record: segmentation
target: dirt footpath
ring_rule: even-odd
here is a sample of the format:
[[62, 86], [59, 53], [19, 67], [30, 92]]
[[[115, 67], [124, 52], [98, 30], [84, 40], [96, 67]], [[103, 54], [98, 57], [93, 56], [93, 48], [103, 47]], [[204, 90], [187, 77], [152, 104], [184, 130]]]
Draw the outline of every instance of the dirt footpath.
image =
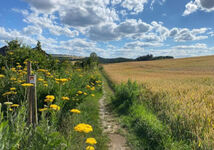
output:
[[104, 133], [108, 133], [107, 134], [110, 140], [109, 146], [109, 150], [130, 150], [126, 143], [127, 143], [125, 137], [119, 134], [118, 131], [120, 129], [120, 125], [117, 123], [115, 118], [108, 110], [105, 103], [106, 93], [104, 89], [104, 92], [103, 97], [99, 100], [100, 106], [100, 117], [102, 122], [103, 130], [104, 128]]

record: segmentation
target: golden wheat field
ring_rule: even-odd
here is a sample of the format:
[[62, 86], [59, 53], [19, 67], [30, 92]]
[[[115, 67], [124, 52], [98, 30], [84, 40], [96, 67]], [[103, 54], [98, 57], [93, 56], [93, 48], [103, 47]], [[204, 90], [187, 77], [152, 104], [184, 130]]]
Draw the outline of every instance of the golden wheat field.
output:
[[152, 61], [134, 62], [129, 62], [113, 64], [108, 64], [103, 66], [105, 71], [114, 83], [118, 83], [129, 80], [127, 79], [135, 80], [141, 84], [144, 84], [153, 94], [159, 95], [158, 100], [151, 103], [152, 107], [158, 112], [159, 116], [165, 116], [161, 119], [169, 123], [171, 127], [180, 137], [184, 136], [189, 137], [202, 148], [207, 146], [204, 145], [209, 145], [209, 147], [214, 147], [214, 77], [214, 56], [205, 56], [201, 57], [196, 57], [179, 59], [163, 60]]

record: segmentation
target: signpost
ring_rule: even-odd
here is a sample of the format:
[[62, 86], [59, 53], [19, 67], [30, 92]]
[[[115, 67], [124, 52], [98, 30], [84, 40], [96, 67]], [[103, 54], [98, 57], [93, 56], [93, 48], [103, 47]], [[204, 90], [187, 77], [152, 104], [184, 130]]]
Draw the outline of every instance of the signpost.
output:
[[34, 128], [35, 127], [37, 123], [38, 125], [37, 107], [37, 103], [36, 86], [36, 75], [32, 75], [31, 72], [31, 64], [32, 63], [28, 62], [27, 67], [27, 83], [30, 83], [34, 85], [35, 86], [28, 87], [28, 96], [27, 94], [28, 100], [28, 122], [29, 124], [33, 124]]

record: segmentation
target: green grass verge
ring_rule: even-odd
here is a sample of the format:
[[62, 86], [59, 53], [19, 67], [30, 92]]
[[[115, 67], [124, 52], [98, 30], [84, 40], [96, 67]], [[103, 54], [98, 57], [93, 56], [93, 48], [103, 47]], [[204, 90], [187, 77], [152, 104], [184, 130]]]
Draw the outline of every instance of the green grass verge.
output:
[[[176, 141], [172, 135], [171, 130], [168, 126], [158, 119], [156, 115], [141, 99], [144, 99], [144, 101], [149, 101], [152, 97], [147, 95], [150, 93], [144, 89], [142, 89], [135, 82], [133, 83], [129, 81], [125, 84], [110, 86], [115, 88], [111, 89], [114, 91], [113, 95], [111, 99], [111, 107], [119, 116], [122, 127], [126, 128], [128, 132], [126, 134], [127, 140], [130, 147], [135, 150], [166, 150], [164, 149], [171, 150], [188, 150], [192, 149], [191, 146], [187, 144], [187, 141]], [[110, 91], [108, 84], [113, 84], [103, 70], [102, 72], [107, 91]], [[143, 90], [143, 96], [142, 94], [142, 90]]]
[[[108, 139], [106, 135], [102, 133], [101, 122], [100, 123], [99, 112], [99, 100], [102, 96], [101, 92], [100, 92], [95, 93], [95, 97], [90, 96], [85, 99], [77, 108], [82, 112], [79, 114], [68, 115], [68, 118], [64, 119], [63, 122], [63, 126], [61, 132], [66, 136], [70, 138], [69, 143], [70, 141], [70, 146], [69, 146], [71, 150], [84, 149], [88, 146], [85, 142], [86, 138], [91, 137], [95, 138], [97, 140], [97, 144], [95, 145], [95, 149], [100, 150], [105, 150], [109, 149], [107, 147]], [[93, 132], [87, 134], [85, 133], [79, 133], [75, 131], [74, 130], [74, 126], [75, 126], [80, 123], [85, 123], [90, 124], [93, 128]]]

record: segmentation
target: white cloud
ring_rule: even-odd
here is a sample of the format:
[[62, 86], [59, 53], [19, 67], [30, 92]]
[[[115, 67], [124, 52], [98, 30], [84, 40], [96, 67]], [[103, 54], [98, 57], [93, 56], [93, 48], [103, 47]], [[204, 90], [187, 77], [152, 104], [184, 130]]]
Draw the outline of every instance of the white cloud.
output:
[[36, 13], [32, 13], [28, 15], [27, 15], [24, 20], [24, 22], [25, 22], [29, 24], [33, 24], [35, 29], [36, 26], [36, 28], [41, 27], [39, 28], [44, 28], [48, 29], [50, 33], [57, 36], [64, 35], [70, 37], [74, 37], [79, 35], [79, 32], [75, 30], [70, 30], [69, 27], [64, 25], [64, 26], [57, 25], [53, 19], [56, 17], [53, 15], [46, 16], [44, 15], [40, 15]]
[[138, 49], [148, 47], [158, 47], [163, 46], [163, 43], [157, 43], [147, 42], [137, 41], [133, 41], [135, 42], [130, 42], [125, 44], [124, 47], [126, 49], [136, 49], [137, 48]]
[[152, 26], [146, 23], [141, 20], [127, 19], [126, 21], [122, 22], [119, 24], [118, 25], [114, 23], [109, 23], [91, 27], [88, 34], [89, 34], [89, 36], [92, 40], [101, 41], [105, 41], [118, 40], [121, 38], [129, 37], [131, 38], [135, 36], [136, 34], [140, 34], [145, 33], [151, 30]]
[[184, 16], [188, 15], [194, 12], [198, 9], [198, 6], [195, 2], [191, 1], [185, 5], [186, 8], [183, 14], [183, 16]]
[[144, 9], [144, 5], [149, 1], [145, 0], [124, 0], [121, 5], [122, 7], [126, 8], [130, 11], [132, 11], [132, 14], [137, 14], [143, 11]]
[[111, 4], [114, 5], [120, 4], [122, 1], [123, 0], [111, 0]]
[[193, 29], [191, 30], [187, 28], [172, 28], [170, 31], [169, 36], [175, 38], [173, 39], [177, 42], [182, 42], [191, 41], [200, 40], [207, 39], [208, 37], [206, 33], [208, 30], [208, 28], [203, 28]]
[[207, 12], [209, 12], [214, 11], [214, 1], [212, 0], [194, 0], [196, 1], [191, 1], [185, 5], [185, 9], [186, 8], [183, 14], [183, 16], [186, 16], [192, 13], [198, 11], [196, 10], [201, 10]]
[[24, 34], [29, 35], [37, 35], [40, 34], [38, 35], [42, 34], [42, 29], [40, 27], [36, 26], [30, 26], [32, 25], [25, 27], [23, 29]]
[[193, 45], [180, 45], [172, 47], [174, 49], [206, 49], [207, 47], [208, 46], [204, 43], [197, 43]]
[[34, 44], [36, 44], [37, 41], [30, 37], [25, 35], [20, 32], [16, 30], [12, 30], [10, 29], [7, 31], [4, 27], [0, 27], [0, 40], [13, 40], [17, 38], [18, 39], [22, 42], [29, 45]]

